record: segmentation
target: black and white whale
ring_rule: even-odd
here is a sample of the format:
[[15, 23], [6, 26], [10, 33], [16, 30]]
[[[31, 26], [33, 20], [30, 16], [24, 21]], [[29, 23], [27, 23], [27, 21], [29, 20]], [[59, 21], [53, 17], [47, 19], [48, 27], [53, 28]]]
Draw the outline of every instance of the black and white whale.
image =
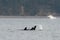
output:
[[43, 30], [43, 29], [42, 25], [35, 25], [35, 26], [29, 29], [26, 27], [22, 30], [27, 30], [25, 31], [29, 30], [31, 31], [32, 30]]
[[24, 30], [36, 30], [36, 26], [32, 27], [31, 29], [27, 29], [27, 27], [24, 28]]
[[[28, 29], [26, 26], [24, 29], [17, 29], [15, 30], [22, 31], [34, 31], [32, 30], [36, 31], [34, 30], [40, 31], [44, 30], [43, 29], [42, 25], [37, 25], [33, 26], [33, 27]], [[12, 29], [7, 29], [10, 30]], [[15, 31], [10, 31], [13, 32]]]

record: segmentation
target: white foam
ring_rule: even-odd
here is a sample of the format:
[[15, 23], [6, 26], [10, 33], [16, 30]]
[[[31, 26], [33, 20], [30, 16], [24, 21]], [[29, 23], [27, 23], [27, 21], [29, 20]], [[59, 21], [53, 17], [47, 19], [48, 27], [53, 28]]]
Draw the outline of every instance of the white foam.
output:
[[52, 19], [56, 19], [57, 18], [51, 15], [49, 15], [48, 18]]
[[43, 30], [43, 26], [41, 25], [37, 25], [37, 28], [35, 29], [39, 30]]

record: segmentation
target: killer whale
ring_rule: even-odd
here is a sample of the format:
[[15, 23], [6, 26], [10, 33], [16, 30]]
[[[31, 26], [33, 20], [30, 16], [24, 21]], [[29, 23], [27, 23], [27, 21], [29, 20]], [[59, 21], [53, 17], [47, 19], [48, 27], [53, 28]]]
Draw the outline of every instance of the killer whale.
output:
[[26, 31], [31, 31], [35, 30], [33, 31], [37, 30], [42, 31], [43, 29], [42, 25], [36, 25], [31, 28], [27, 28], [26, 26], [24, 29], [19, 29], [17, 30]]
[[36, 30], [36, 26], [35, 26], [30, 29], [31, 30]]
[[[43, 30], [42, 25], [37, 26], [37, 25], [29, 29], [26, 27], [23, 29], [15, 29], [18, 31], [37, 31], [35, 30], [39, 31], [42, 31]], [[9, 28], [8, 30], [10, 30]], [[12, 30], [11, 32], [13, 32]], [[39, 27], [40, 27], [40, 28], [39, 29]]]
[[36, 30], [36, 26], [32, 27], [31, 29], [27, 29], [27, 27], [26, 27], [22, 30]]

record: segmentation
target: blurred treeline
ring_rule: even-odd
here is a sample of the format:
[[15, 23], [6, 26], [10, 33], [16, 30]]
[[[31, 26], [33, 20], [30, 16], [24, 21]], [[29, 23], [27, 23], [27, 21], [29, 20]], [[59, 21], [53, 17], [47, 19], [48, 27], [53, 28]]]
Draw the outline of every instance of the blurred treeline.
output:
[[45, 16], [50, 14], [55, 15], [60, 15], [60, 0], [0, 0], [0, 16]]

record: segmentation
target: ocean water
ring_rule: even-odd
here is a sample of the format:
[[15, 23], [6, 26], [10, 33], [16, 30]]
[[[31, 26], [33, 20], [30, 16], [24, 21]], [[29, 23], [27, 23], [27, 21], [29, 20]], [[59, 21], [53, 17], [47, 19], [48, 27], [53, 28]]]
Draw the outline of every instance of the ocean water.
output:
[[[45, 18], [0, 18], [0, 40], [60, 40], [60, 17], [57, 17], [57, 19], [53, 19]], [[35, 25], [42, 25], [43, 26], [43, 30], [41, 31], [36, 30], [34, 31], [22, 31], [19, 29], [24, 29], [24, 27], [26, 27], [30, 28], [34, 26]]]

